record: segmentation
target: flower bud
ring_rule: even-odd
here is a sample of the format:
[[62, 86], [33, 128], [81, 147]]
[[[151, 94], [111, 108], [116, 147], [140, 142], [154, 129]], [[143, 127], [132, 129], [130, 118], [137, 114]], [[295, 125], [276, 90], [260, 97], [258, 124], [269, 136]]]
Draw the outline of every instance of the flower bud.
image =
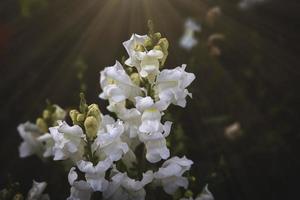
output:
[[133, 73], [133, 75], [132, 73], [130, 77], [132, 81], [135, 85], [139, 86], [141, 81], [140, 78], [139, 74], [137, 73]]
[[84, 121], [85, 119], [85, 115], [80, 113], [79, 113], [76, 118], [76, 121], [80, 123]]
[[44, 119], [40, 118], [37, 118], [36, 123], [37, 127], [44, 133], [46, 133], [48, 131], [48, 127], [47, 124]]
[[51, 115], [50, 111], [48, 110], [44, 110], [43, 113], [43, 118], [46, 119], [50, 119]]
[[77, 116], [79, 113], [79, 111], [78, 111], [74, 109], [75, 110], [71, 110], [69, 113], [69, 115], [73, 122], [73, 124], [77, 124]]
[[52, 121], [63, 120], [65, 118], [66, 114], [65, 110], [64, 110], [60, 107], [57, 105], [53, 105], [55, 109], [54, 113], [52, 113]]
[[161, 39], [161, 33], [158, 32], [153, 34], [153, 38], [157, 41]]
[[169, 46], [169, 43], [167, 39], [165, 38], [161, 38], [158, 43], [158, 45], [162, 48], [163, 52], [168, 50]]
[[95, 117], [91, 116], [90, 116], [86, 118], [84, 122], [84, 125], [87, 137], [90, 139], [94, 139], [96, 137], [99, 126], [99, 123]]
[[165, 38], [161, 38], [158, 43], [158, 44], [161, 48], [164, 55], [162, 59], [161, 60], [161, 65], [165, 65], [164, 64], [167, 58], [168, 54], [169, 43], [167, 39]]
[[97, 104], [92, 104], [88, 106], [88, 111], [87, 116], [91, 116], [95, 117], [98, 122], [102, 121], [101, 120], [101, 112]]
[[153, 42], [152, 42], [151, 38], [146, 38], [144, 42], [144, 46], [147, 47], [152, 47], [153, 46]]

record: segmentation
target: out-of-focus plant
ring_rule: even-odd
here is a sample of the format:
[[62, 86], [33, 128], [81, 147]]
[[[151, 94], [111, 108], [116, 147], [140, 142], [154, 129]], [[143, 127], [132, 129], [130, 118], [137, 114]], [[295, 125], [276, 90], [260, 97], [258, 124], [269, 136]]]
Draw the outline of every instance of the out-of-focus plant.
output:
[[20, 8], [21, 15], [24, 17], [31, 17], [32, 15], [36, 10], [40, 10], [47, 7], [48, 3], [48, 0], [19, 0]]

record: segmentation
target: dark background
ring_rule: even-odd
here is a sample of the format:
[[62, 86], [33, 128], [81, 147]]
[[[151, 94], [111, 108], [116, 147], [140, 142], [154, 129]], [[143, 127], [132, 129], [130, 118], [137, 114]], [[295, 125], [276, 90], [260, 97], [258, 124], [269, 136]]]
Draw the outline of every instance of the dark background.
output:
[[[182, 140], [187, 144], [183, 152], [194, 161], [193, 172], [197, 179], [197, 185], [192, 187], [199, 191], [207, 182], [216, 199], [240, 200], [261, 199], [297, 199], [300, 174], [299, 148], [300, 144], [299, 121], [300, 102], [299, 85], [300, 72], [299, 65], [300, 3], [296, 0], [292, 1], [270, 0], [246, 10], [239, 10], [237, 6], [238, 1], [179, 0], [33, 0], [28, 13], [24, 11], [23, 1], [1, 0], [0, 5], [0, 118], [1, 125], [0, 143], [0, 189], [6, 186], [9, 173], [12, 180], [20, 182], [22, 192], [26, 193], [30, 187], [32, 179], [49, 181], [48, 191], [53, 199], [66, 199], [69, 187], [65, 175], [51, 163], [44, 164], [36, 157], [18, 159], [18, 147], [21, 141], [16, 130], [17, 125], [28, 120], [34, 122], [44, 108], [46, 98], [66, 108], [77, 106], [80, 83], [77, 78], [76, 61], [81, 60], [88, 66], [84, 80], [88, 88], [86, 92], [88, 101], [98, 103], [105, 114], [106, 102], [98, 99], [99, 89], [99, 71], [109, 65], [113, 65], [116, 59], [120, 60], [125, 53], [121, 43], [129, 38], [132, 32], [143, 34], [147, 32], [146, 20], [152, 19], [157, 30], [167, 37], [170, 43], [170, 54], [165, 66], [174, 67], [187, 62], [189, 71], [195, 73], [197, 78], [190, 88], [194, 98], [188, 101], [187, 109], [172, 107], [171, 112], [176, 120], [181, 125], [185, 135]], [[203, 32], [199, 34], [199, 45], [189, 52], [179, 49], [178, 41], [183, 31], [183, 23], [188, 16], [202, 23]], [[223, 33], [226, 39], [218, 44], [223, 53], [218, 57], [209, 56], [206, 39], [211, 33]], [[224, 137], [224, 127], [236, 121], [240, 122], [243, 135], [234, 140], [229, 140]], [[206, 13], [212, 6], [221, 6], [222, 14], [212, 28], [204, 22]]]

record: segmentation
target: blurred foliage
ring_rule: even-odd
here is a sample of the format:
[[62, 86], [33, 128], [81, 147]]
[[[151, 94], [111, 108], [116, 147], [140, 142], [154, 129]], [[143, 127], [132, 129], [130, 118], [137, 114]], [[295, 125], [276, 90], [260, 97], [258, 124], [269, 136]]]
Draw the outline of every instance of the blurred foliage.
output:
[[[219, 0], [213, 1], [205, 0], [202, 13], [191, 12], [193, 6], [184, 6], [182, 2], [175, 0], [173, 6], [185, 17], [192, 17], [201, 23], [202, 31], [197, 36], [200, 42], [191, 52], [182, 51], [176, 44], [181, 32], [180, 23], [176, 21], [176, 27], [165, 26], [173, 22], [174, 16], [165, 11], [165, 19], [161, 23], [162, 12], [154, 15], [154, 23], [161, 22], [156, 29], [170, 30], [170, 54], [166, 66], [188, 61], [187, 71], [195, 73], [197, 77], [190, 90], [193, 94], [193, 100], [189, 99], [186, 109], [174, 108], [164, 117], [175, 122], [168, 142], [172, 152], [185, 154], [195, 162], [192, 173], [197, 179], [189, 186], [195, 194], [199, 193], [205, 184], [209, 182], [209, 188], [217, 199], [234, 200], [249, 199], [296, 199], [300, 164], [298, 157], [300, 137], [299, 130], [300, 109], [298, 56], [299, 44], [299, 17], [297, 3], [274, 0], [244, 11], [238, 9], [238, 0]], [[19, 161], [17, 154], [17, 147], [20, 141], [15, 129], [18, 123], [35, 118], [42, 109], [45, 96], [63, 106], [76, 105], [78, 91], [85, 89], [89, 100], [98, 101], [99, 85], [99, 63], [108, 65], [114, 62], [108, 54], [120, 55], [119, 43], [127, 38], [127, 32], [134, 30], [138, 33], [142, 32], [141, 24], [146, 27], [142, 18], [136, 19], [127, 28], [121, 26], [114, 13], [114, 19], [102, 16], [96, 19], [104, 23], [105, 31], [96, 28], [98, 24], [94, 20], [90, 28], [85, 25], [90, 23], [89, 19], [93, 18], [91, 13], [102, 13], [101, 6], [90, 9], [86, 18], [77, 17], [61, 25], [58, 21], [71, 12], [67, 9], [59, 9], [59, 1], [27, 0], [20, 1], [22, 15], [26, 17], [31, 16], [26, 22], [29, 29], [23, 29], [23, 21], [19, 21], [16, 27], [20, 27], [18, 36], [11, 45], [11, 55], [7, 57], [9, 65], [0, 68], [6, 77], [2, 79], [1, 89], [6, 96], [1, 99], [1, 118], [5, 124], [0, 149], [1, 159], [7, 162], [1, 166], [0, 188], [5, 188], [7, 180], [3, 178], [8, 171], [21, 183], [21, 190], [24, 194], [30, 187], [32, 179], [38, 177], [49, 182], [49, 195], [54, 199], [65, 199], [69, 191], [69, 187], [64, 175], [64, 171], [50, 163], [44, 164], [34, 157]], [[76, 42], [93, 36], [90, 32], [84, 32], [94, 28], [99, 41], [83, 40], [92, 43], [89, 50], [73, 51]], [[224, 134], [224, 129], [234, 122], [239, 122], [242, 130], [241, 136], [230, 141]], [[55, 29], [47, 23], [48, 18], [38, 18], [42, 15], [33, 15], [41, 10], [52, 3], [53, 10], [45, 11], [44, 15], [51, 16], [55, 10], [57, 17], [52, 20], [66, 29]], [[225, 38], [214, 41], [213, 46], [218, 48], [220, 53], [212, 55], [210, 37], [214, 34], [222, 34]], [[214, 20], [207, 20], [207, 12], [217, 6], [221, 9], [221, 15]], [[44, 30], [54, 32], [49, 38], [37, 36]], [[122, 38], [116, 38], [116, 26], [122, 29]], [[162, 195], [164, 191], [155, 191], [149, 195]], [[123, 9], [119, 17], [128, 19]], [[101, 110], [105, 110], [105, 104], [100, 102]], [[100, 53], [94, 46], [101, 44]], [[139, 10], [131, 15], [142, 15]], [[13, 15], [12, 8], [7, 16]], [[110, 34], [114, 40], [107, 39]], [[40, 43], [34, 43], [36, 37]], [[106, 1], [98, 1], [103, 5]], [[74, 7], [70, 6], [70, 10], [74, 11]], [[177, 30], [177, 35], [172, 35]]]
[[21, 15], [24, 17], [29, 18], [27, 17], [32, 17], [33, 13], [34, 13], [41, 10], [42, 9], [46, 8], [48, 4], [48, 0], [19, 0], [20, 6]]

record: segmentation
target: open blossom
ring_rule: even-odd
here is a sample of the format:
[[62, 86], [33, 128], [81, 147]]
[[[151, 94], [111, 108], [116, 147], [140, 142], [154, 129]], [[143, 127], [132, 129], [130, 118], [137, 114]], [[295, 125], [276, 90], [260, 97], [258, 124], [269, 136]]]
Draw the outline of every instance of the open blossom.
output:
[[140, 88], [135, 85], [134, 84], [126, 73], [121, 64], [117, 61], [116, 62], [114, 66], [107, 67], [102, 71], [101, 72], [100, 84], [103, 91], [100, 95], [100, 98], [104, 99], [108, 99], [111, 103], [118, 103], [123, 101], [127, 99], [133, 100], [134, 96], [140, 95], [141, 91]]
[[160, 101], [165, 102], [168, 104], [173, 103], [174, 105], [178, 105], [182, 107], [186, 107], [186, 96], [190, 96], [191, 98], [191, 95], [186, 88], [190, 85], [195, 78], [195, 76], [193, 73], [189, 73], [185, 71], [186, 65], [182, 65], [182, 67], [177, 67], [174, 69], [168, 69], [162, 70], [162, 72], [158, 75], [156, 83], [156, 87], [157, 91]]
[[200, 32], [201, 30], [201, 29], [200, 25], [195, 22], [195, 21], [191, 19], [187, 19], [185, 22], [184, 27], [184, 33], [180, 40], [180, 46], [185, 49], [188, 50], [192, 49], [196, 44], [197, 46], [198, 41], [195, 37], [195, 32]]
[[106, 171], [110, 168], [112, 164], [112, 160], [109, 158], [106, 159], [98, 162], [97, 165], [94, 166], [92, 162], [80, 160], [77, 164], [77, 166], [80, 171], [85, 173], [85, 177], [88, 184], [89, 183], [93, 191], [105, 191], [108, 185], [108, 181], [105, 179], [105, 175]]
[[136, 67], [137, 71], [139, 72], [140, 76], [145, 78], [146, 77], [151, 76], [151, 80], [153, 77], [159, 73], [160, 60], [164, 58], [164, 54], [161, 50], [155, 49], [148, 51], [144, 46], [145, 40], [150, 38], [146, 35], [141, 36], [136, 34], [133, 34], [131, 38], [127, 41], [126, 40], [123, 44], [129, 56], [129, 57], [125, 62], [125, 64], [132, 67]]
[[146, 195], [145, 191], [144, 186], [153, 181], [153, 172], [151, 171], [147, 171], [147, 172], [143, 174], [143, 177], [141, 181], [138, 181], [134, 179], [129, 178], [126, 173], [122, 173], [117, 171], [117, 173], [111, 178], [112, 180], [109, 184], [109, 185], [106, 191], [104, 191], [103, 195], [104, 199], [117, 200], [144, 200]]
[[47, 183], [45, 182], [39, 182], [33, 181], [33, 183], [32, 187], [29, 191], [27, 195], [27, 200], [50, 200], [49, 195], [47, 194], [43, 194], [44, 191], [47, 185]]
[[19, 125], [17, 129], [19, 133], [19, 134], [23, 140], [23, 141], [19, 147], [19, 154], [21, 158], [23, 158], [34, 154], [41, 155], [43, 150], [43, 147], [41, 142], [36, 139], [42, 134], [38, 127], [36, 125], [29, 122], [25, 122], [27, 123], [21, 124]]
[[83, 152], [83, 140], [84, 136], [82, 128], [78, 125], [70, 126], [65, 122], [59, 121], [58, 126], [49, 128], [50, 132], [51, 135], [54, 141], [53, 152], [54, 156], [54, 160], [64, 160], [70, 158], [75, 161], [79, 159], [82, 156]]
[[137, 68], [141, 77], [145, 77], [151, 76], [153, 80], [154, 75], [155, 77], [159, 72], [159, 64], [160, 66], [159, 60], [163, 58], [164, 56], [163, 52], [159, 50], [149, 50], [151, 51], [139, 52], [137, 53], [138, 57], [138, 60], [140, 60], [140, 64]]
[[90, 185], [90, 184], [83, 180], [76, 180], [78, 179], [78, 175], [75, 170], [75, 167], [72, 167], [68, 175], [68, 179], [69, 183], [71, 186], [70, 192], [70, 196], [66, 199], [69, 200], [79, 200], [90, 199], [93, 190], [92, 189]]
[[184, 172], [185, 172], [190, 169], [190, 168], [193, 163], [192, 161], [187, 159], [186, 157], [180, 158], [176, 156], [164, 162], [162, 166], [158, 171], [154, 173], [154, 177], [156, 181], [162, 185], [165, 192], [169, 194], [173, 194], [178, 188], [179, 187], [183, 187], [186, 189], [188, 186], [188, 182], [187, 178], [182, 176]]
[[150, 97], [141, 98], [143, 97], [136, 97], [136, 106], [138, 110], [142, 112], [141, 122], [142, 122], [139, 128], [139, 139], [144, 142], [147, 150], [146, 157], [149, 162], [154, 163], [159, 161], [162, 159], [167, 159], [170, 155], [169, 149], [167, 148], [165, 139], [169, 134], [171, 127], [171, 122], [166, 122], [163, 125], [161, 122], [162, 113], [159, 111], [163, 109], [159, 104], [155, 103]]
[[116, 161], [120, 160], [123, 154], [127, 153], [129, 149], [127, 144], [121, 140], [121, 136], [124, 132], [124, 128], [123, 123], [119, 119], [116, 123], [111, 117], [107, 116], [106, 116], [102, 122], [102, 126], [103, 128], [97, 133], [97, 137], [94, 143], [93, 148], [104, 155], [105, 157], [109, 157], [112, 161]]
[[139, 45], [143, 45], [145, 41], [148, 37], [149, 36], [145, 35], [132, 34], [131, 38], [127, 41], [123, 42], [123, 46], [124, 46], [129, 56], [129, 57], [125, 62], [125, 64], [132, 67], [139, 66], [140, 61], [137, 54], [136, 47]]

